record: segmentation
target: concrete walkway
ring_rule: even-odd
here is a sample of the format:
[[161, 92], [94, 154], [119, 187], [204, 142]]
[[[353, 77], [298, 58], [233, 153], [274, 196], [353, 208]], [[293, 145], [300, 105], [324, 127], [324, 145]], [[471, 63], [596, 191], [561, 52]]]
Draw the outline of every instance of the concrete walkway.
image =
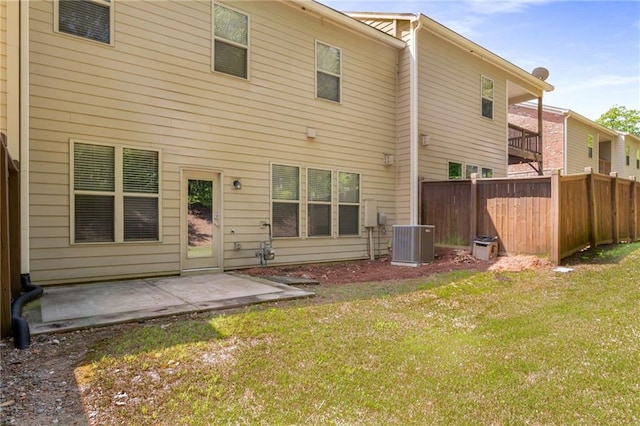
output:
[[143, 279], [104, 283], [45, 287], [41, 298], [31, 302], [23, 308], [23, 316], [28, 322], [32, 335], [60, 331], [65, 331], [120, 323], [184, 313], [233, 308], [272, 301], [314, 296], [314, 293], [271, 281], [232, 273], [213, 274]]

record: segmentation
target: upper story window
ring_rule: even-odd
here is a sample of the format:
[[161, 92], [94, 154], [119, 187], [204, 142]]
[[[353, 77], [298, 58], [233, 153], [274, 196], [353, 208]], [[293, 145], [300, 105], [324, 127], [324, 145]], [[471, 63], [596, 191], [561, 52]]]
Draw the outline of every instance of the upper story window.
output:
[[160, 182], [159, 173], [160, 151], [129, 148], [120, 146], [78, 142], [73, 142], [72, 157], [72, 228], [73, 242], [78, 243], [104, 242], [159, 241]]
[[636, 168], [639, 169], [640, 169], [640, 149], [639, 147], [636, 151]]
[[56, 9], [55, 31], [73, 35], [108, 44], [113, 44], [113, 26], [114, 10], [112, 0], [58, 0]]
[[626, 166], [629, 166], [630, 164], [630, 147], [631, 146], [627, 145], [625, 147], [625, 162]]
[[494, 89], [494, 81], [484, 76], [481, 76], [481, 102], [482, 116], [493, 120]]
[[316, 41], [316, 97], [337, 102], [341, 102], [341, 49]]
[[214, 4], [213, 29], [214, 38], [212, 59], [213, 58], [213, 70], [242, 78], [248, 78], [248, 59], [249, 37], [249, 19], [248, 15], [221, 5]]
[[588, 158], [593, 158], [593, 154], [594, 140], [593, 135], [588, 134], [587, 137]]

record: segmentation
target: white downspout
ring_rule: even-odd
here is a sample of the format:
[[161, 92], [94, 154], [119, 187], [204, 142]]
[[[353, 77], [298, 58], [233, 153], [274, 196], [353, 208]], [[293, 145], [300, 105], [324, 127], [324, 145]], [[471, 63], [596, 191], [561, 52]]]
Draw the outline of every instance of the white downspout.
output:
[[20, 88], [20, 110], [19, 114], [20, 128], [20, 189], [21, 251], [21, 273], [25, 274], [30, 272], [30, 231], [29, 217], [30, 212], [29, 203], [29, 174], [30, 155], [29, 91], [29, 9], [30, 5], [28, 0], [20, 0], [20, 42], [19, 46], [20, 62], [19, 82]]
[[419, 132], [418, 125], [418, 63], [417, 59], [418, 47], [418, 33], [423, 24], [420, 18], [421, 14], [417, 14], [417, 19], [412, 21], [412, 25], [418, 23], [412, 29], [410, 52], [410, 124], [409, 171], [409, 191], [410, 225], [418, 225], [418, 168], [419, 164], [418, 157], [418, 136]]

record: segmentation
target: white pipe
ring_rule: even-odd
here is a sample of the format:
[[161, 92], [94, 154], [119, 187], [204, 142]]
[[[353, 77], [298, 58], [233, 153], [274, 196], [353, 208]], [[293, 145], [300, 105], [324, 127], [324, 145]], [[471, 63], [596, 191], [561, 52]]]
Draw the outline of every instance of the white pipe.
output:
[[418, 168], [419, 164], [418, 157], [418, 135], [419, 131], [418, 122], [418, 102], [419, 98], [418, 93], [418, 64], [417, 60], [418, 54], [418, 32], [422, 26], [421, 15], [417, 14], [417, 18], [412, 20], [412, 33], [410, 49], [410, 125], [409, 174], [410, 178], [409, 187], [409, 204], [410, 214], [409, 219], [410, 225], [418, 225]]
[[21, 246], [21, 274], [30, 273], [30, 232], [29, 215], [30, 211], [29, 206], [29, 156], [30, 146], [29, 141], [30, 135], [29, 131], [30, 127], [29, 120], [29, 9], [30, 5], [29, 1], [24, 0], [20, 0], [20, 44], [19, 48], [20, 56], [20, 70], [19, 75], [20, 95], [20, 148], [20, 184]]

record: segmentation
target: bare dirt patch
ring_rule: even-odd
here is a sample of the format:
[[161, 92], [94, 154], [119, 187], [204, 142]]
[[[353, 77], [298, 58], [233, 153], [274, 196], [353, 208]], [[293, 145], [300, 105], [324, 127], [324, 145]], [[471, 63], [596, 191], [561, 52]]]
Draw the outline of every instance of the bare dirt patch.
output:
[[548, 260], [532, 256], [524, 256], [502, 257], [488, 261], [481, 260], [471, 256], [469, 250], [459, 249], [437, 248], [433, 262], [415, 267], [409, 266], [392, 266], [390, 257], [384, 257], [374, 260], [360, 260], [343, 262], [289, 266], [259, 267], [243, 270], [242, 273], [259, 277], [276, 276], [297, 277], [318, 280], [321, 284], [332, 285], [360, 282], [387, 281], [421, 277], [437, 273], [461, 270], [492, 271], [519, 271], [529, 269], [534, 269], [552, 266]]

